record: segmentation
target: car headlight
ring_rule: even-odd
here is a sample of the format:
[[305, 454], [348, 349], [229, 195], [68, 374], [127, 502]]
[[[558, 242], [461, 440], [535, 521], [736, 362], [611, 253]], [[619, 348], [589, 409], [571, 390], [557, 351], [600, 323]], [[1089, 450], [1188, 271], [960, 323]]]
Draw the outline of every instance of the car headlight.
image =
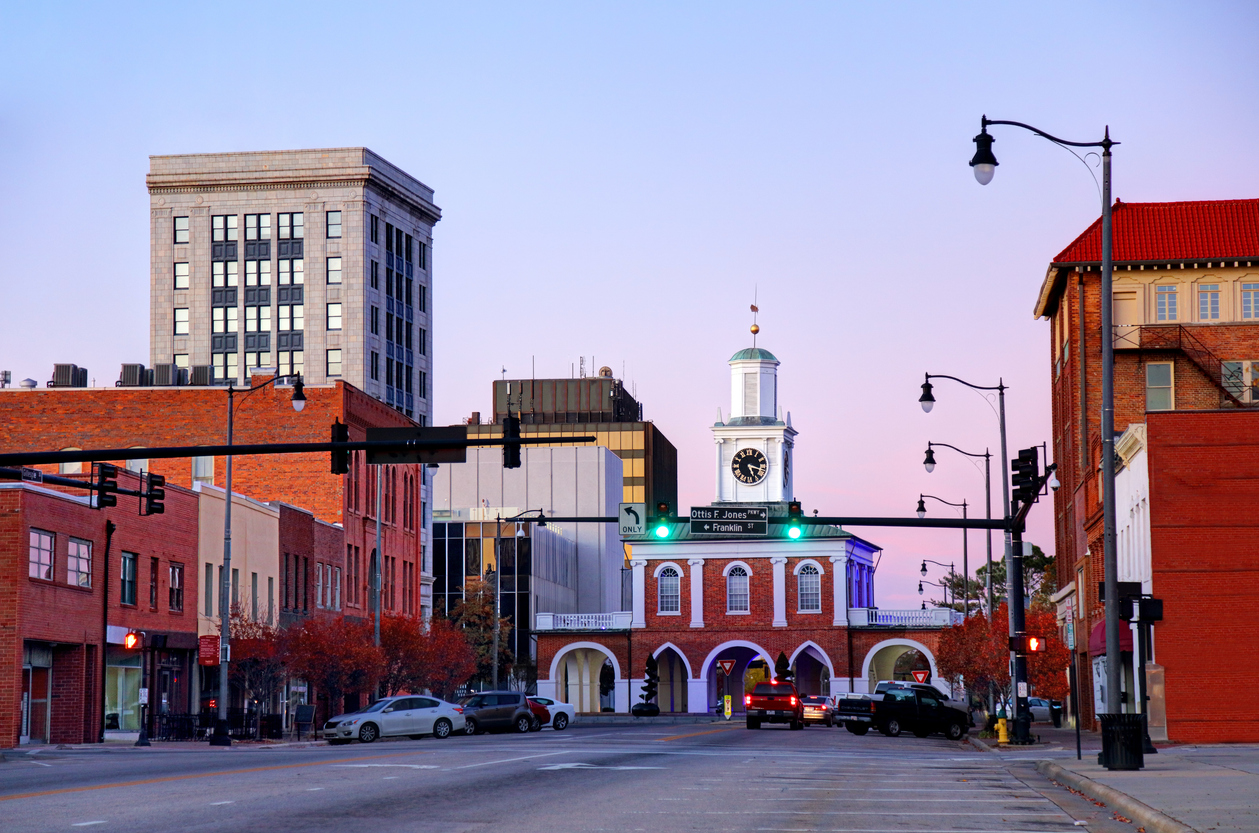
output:
[[361, 718], [357, 719], [353, 719], [339, 722], [339, 726], [343, 728], [355, 725], [360, 722]]

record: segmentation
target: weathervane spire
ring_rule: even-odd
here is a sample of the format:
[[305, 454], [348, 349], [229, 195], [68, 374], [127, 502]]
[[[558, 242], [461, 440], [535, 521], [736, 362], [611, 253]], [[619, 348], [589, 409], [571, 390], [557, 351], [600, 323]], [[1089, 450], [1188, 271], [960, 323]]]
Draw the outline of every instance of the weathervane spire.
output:
[[753, 313], [753, 323], [749, 329], [753, 336], [753, 346], [755, 349], [756, 343], [756, 337], [760, 329], [756, 321], [757, 316], [759, 309], [756, 303], [757, 297], [757, 291], [754, 286], [754, 301], [749, 310]]

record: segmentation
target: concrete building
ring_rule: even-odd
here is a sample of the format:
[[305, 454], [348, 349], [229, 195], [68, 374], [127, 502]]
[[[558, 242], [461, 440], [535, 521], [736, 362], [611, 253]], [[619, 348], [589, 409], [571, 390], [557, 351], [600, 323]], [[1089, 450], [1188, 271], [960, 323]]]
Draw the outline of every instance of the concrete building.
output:
[[1059, 616], [1065, 632], [1073, 635], [1082, 679], [1080, 706], [1086, 725], [1094, 722], [1105, 666], [1104, 607], [1100, 589], [1104, 579], [1100, 479], [1101, 337], [1113, 338], [1116, 451], [1122, 463], [1116, 475], [1119, 581], [1138, 583], [1141, 592], [1163, 600], [1164, 619], [1153, 626], [1152, 657], [1134, 656], [1129, 628], [1121, 629], [1123, 711], [1132, 713], [1145, 707], [1136, 696], [1141, 670], [1147, 671], [1151, 735], [1183, 742], [1259, 741], [1259, 719], [1201, 698], [1209, 687], [1245, 688], [1255, 677], [1235, 656], [1238, 636], [1259, 630], [1259, 560], [1254, 556], [1252, 507], [1259, 494], [1259, 480], [1244, 465], [1259, 445], [1259, 335], [1259, 200], [1114, 204], [1113, 334], [1100, 332], [1100, 219], [1051, 261], [1033, 312], [1049, 321], [1054, 458], [1061, 487], [1054, 495]]
[[501, 571], [501, 607], [514, 620], [513, 650], [518, 657], [532, 656], [532, 625], [538, 612], [599, 613], [620, 608], [624, 553], [613, 523], [576, 523], [518, 524], [499, 521], [523, 514], [568, 517], [615, 517], [622, 494], [622, 461], [609, 448], [595, 447], [523, 447], [521, 468], [504, 470], [499, 448], [469, 448], [467, 462], [441, 465], [433, 479], [434, 610], [447, 615], [462, 596], [465, 579]]
[[151, 205], [151, 365], [159, 370], [160, 384], [179, 380], [178, 370], [189, 370], [192, 384], [246, 379], [250, 368], [278, 366], [283, 374], [299, 372], [314, 385], [343, 379], [424, 425], [431, 421], [431, 258], [432, 232], [441, 215], [430, 188], [364, 147], [304, 150], [152, 156], [147, 181]]

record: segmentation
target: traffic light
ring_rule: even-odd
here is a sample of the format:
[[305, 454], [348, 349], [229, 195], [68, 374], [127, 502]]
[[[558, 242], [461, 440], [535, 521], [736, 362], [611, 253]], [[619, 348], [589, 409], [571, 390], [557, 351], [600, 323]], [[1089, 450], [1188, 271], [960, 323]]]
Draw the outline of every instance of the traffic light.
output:
[[[331, 453], [331, 473], [335, 475], [347, 474], [349, 470], [349, 451], [342, 449], [333, 449]], [[341, 423], [338, 418], [331, 426], [331, 443], [349, 443], [348, 425]]]
[[802, 509], [800, 501], [792, 501], [788, 503], [788, 523], [787, 534], [790, 539], [799, 539], [802, 535], [802, 528], [801, 523]]
[[1014, 503], [1030, 503], [1036, 500], [1039, 492], [1038, 484], [1039, 476], [1039, 448], [1034, 447], [1020, 450], [1016, 459], [1012, 461], [1012, 476], [1011, 481]]
[[503, 418], [503, 468], [517, 468], [521, 467], [520, 426], [520, 421], [518, 417], [508, 415]]
[[165, 480], [164, 476], [149, 473], [147, 477], [147, 483], [143, 498], [143, 515], [164, 514], [164, 504], [165, 492], [164, 488]]
[[97, 479], [94, 487], [97, 492], [97, 508], [113, 507], [117, 505], [117, 498], [116, 493], [118, 486], [117, 480], [118, 468], [112, 464], [98, 463], [96, 471]]
[[656, 504], [656, 512], [652, 527], [652, 535], [657, 538], [664, 539], [670, 537], [672, 530], [671, 524], [672, 514], [670, 505], [666, 502], [661, 501]]
[[1009, 637], [1010, 650], [1019, 655], [1024, 656], [1030, 653], [1044, 652], [1046, 645], [1046, 641], [1041, 637], [1022, 633]]
[[123, 647], [128, 650], [143, 649], [143, 637], [141, 633], [136, 631], [129, 631], [124, 635], [123, 642]]

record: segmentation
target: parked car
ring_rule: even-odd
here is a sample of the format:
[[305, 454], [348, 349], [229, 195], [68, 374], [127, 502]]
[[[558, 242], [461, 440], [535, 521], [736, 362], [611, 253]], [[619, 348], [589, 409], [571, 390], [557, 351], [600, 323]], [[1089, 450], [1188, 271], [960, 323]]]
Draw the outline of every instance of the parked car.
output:
[[817, 723], [830, 727], [836, 725], [835, 720], [836, 698], [825, 695], [807, 695], [802, 698], [804, 706], [803, 720], [806, 725]]
[[773, 680], [769, 682], [757, 682], [750, 694], [745, 695], [746, 723], [748, 729], [759, 729], [763, 722], [774, 723], [787, 723], [792, 730], [804, 729], [804, 706], [794, 685], [789, 682]]
[[490, 730], [513, 730], [522, 734], [529, 732], [535, 718], [525, 695], [519, 692], [493, 691], [478, 693], [462, 699], [460, 703], [462, 707], [466, 734], [471, 735]]
[[1052, 722], [1051, 700], [1036, 697], [1027, 698], [1033, 722]]
[[950, 739], [957, 740], [964, 736], [973, 722], [969, 714], [962, 708], [947, 701], [933, 686], [914, 684], [887, 687], [882, 693], [844, 695], [839, 702], [839, 715], [849, 732], [864, 736], [872, 726], [887, 736], [896, 737], [907, 729], [920, 738], [936, 732], [940, 732]]
[[338, 715], [329, 719], [322, 728], [322, 736], [332, 744], [346, 744], [356, 739], [364, 743], [370, 743], [381, 737], [405, 736], [417, 739], [430, 734], [441, 740], [465, 728], [465, 719], [458, 706], [432, 697], [403, 695], [383, 698], [357, 712]]
[[545, 706], [535, 701], [531, 698], [526, 698], [531, 711], [533, 719], [530, 728], [531, 732], [541, 731], [543, 725], [550, 721], [550, 712]]
[[544, 723], [544, 727], [548, 725], [556, 731], [563, 731], [572, 723], [575, 716], [575, 708], [570, 704], [543, 697], [529, 697], [530, 702], [542, 705], [549, 713], [549, 722]]

